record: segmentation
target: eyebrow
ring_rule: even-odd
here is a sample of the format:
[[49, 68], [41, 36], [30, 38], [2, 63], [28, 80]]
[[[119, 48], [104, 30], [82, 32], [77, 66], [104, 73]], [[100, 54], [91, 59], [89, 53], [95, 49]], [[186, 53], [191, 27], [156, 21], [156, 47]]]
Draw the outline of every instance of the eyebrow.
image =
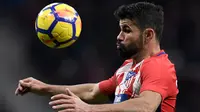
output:
[[130, 28], [132, 26], [125, 24], [121, 24], [120, 27], [125, 28]]

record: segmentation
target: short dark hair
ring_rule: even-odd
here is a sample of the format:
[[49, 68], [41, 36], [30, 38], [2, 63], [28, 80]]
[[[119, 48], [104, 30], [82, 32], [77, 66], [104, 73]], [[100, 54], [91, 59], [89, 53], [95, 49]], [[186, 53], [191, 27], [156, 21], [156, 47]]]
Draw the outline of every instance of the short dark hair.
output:
[[125, 5], [120, 6], [114, 13], [115, 17], [119, 20], [123, 19], [127, 19], [134, 20], [136, 22], [136, 26], [142, 31], [146, 28], [150, 27], [151, 28], [155, 30], [157, 40], [160, 42], [160, 38], [161, 40], [164, 24], [164, 16], [163, 7], [159, 5], [156, 5], [152, 3], [146, 2], [138, 2], [136, 3]]

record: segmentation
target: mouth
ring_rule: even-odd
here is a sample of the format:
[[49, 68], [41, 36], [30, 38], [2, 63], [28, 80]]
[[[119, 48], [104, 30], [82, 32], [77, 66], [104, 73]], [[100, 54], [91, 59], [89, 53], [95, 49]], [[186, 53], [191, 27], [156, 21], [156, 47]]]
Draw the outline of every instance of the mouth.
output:
[[116, 43], [117, 50], [118, 49], [120, 48], [120, 44], [118, 43]]

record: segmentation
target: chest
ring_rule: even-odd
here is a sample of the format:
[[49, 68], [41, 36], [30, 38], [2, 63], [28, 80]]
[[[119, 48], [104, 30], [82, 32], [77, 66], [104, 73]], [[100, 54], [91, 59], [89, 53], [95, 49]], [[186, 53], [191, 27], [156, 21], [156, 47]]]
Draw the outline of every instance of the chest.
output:
[[142, 64], [142, 63], [143, 62], [139, 63], [135, 65], [134, 65], [131, 63], [126, 64], [126, 65], [119, 69], [118, 70], [116, 73], [117, 81], [117, 86], [115, 92], [115, 99], [114, 103], [118, 103], [126, 100], [132, 98], [137, 97], [139, 94], [140, 89], [141, 85], [140, 79], [141, 73], [140, 69]]

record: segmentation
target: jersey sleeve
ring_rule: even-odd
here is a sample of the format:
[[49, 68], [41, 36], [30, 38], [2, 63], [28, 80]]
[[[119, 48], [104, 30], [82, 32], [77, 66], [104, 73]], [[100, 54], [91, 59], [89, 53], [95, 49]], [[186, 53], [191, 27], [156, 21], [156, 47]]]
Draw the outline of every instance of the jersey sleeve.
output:
[[[111, 94], [115, 93], [115, 90], [117, 86], [117, 79], [116, 74], [119, 69], [118, 69], [114, 75], [110, 78], [106, 80], [100, 82], [99, 85], [100, 92], [107, 95], [111, 95]], [[123, 64], [122, 64], [120, 68], [129, 63], [132, 62], [132, 59], [127, 59], [129, 60], [125, 60]]]
[[101, 92], [106, 95], [110, 95], [114, 93], [116, 88], [116, 75], [113, 75], [112, 77], [106, 80], [100, 82], [99, 85], [100, 92]]
[[144, 62], [141, 72], [141, 84], [140, 93], [144, 91], [147, 91], [148, 90], [156, 92], [160, 94], [162, 98], [163, 101], [168, 95], [168, 89], [170, 84], [170, 80], [172, 80], [166, 75], [170, 75], [167, 72], [167, 68], [162, 65], [164, 64], [158, 61], [151, 61], [145, 64]]

